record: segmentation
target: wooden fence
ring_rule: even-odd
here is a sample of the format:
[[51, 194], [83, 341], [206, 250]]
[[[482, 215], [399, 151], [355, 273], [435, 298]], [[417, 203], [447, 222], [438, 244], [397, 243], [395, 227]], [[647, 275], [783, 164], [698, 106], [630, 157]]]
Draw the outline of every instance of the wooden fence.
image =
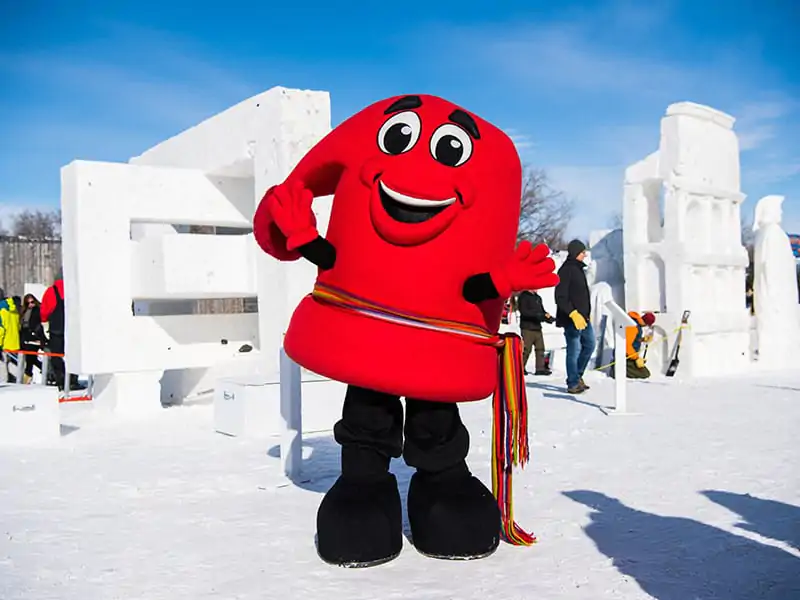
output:
[[61, 240], [33, 240], [2, 236], [0, 240], [0, 286], [4, 289], [6, 296], [23, 295], [25, 283], [38, 283], [47, 285], [52, 283], [61, 265]]

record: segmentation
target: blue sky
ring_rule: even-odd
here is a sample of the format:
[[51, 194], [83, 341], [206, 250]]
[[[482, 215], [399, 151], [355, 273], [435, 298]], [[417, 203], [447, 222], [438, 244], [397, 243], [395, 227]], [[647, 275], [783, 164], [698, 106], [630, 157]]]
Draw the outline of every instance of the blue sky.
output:
[[227, 0], [223, 3], [142, 0], [126, 4], [80, 0], [59, 3], [0, 1], [0, 218], [24, 207], [53, 207], [59, 203], [59, 168], [75, 159], [122, 161], [233, 104], [276, 85], [330, 91], [334, 125], [374, 100], [395, 94], [432, 93], [449, 98], [513, 133], [525, 163], [546, 169], [554, 185], [575, 200], [577, 211], [571, 232], [582, 235], [605, 226], [620, 208], [623, 168], [657, 148], [660, 118], [669, 103], [686, 100], [707, 104], [736, 116], [742, 149], [743, 190], [748, 196], [743, 212], [750, 218], [755, 200], [769, 193], [785, 194], [785, 228], [800, 232], [800, 111], [800, 4], [795, 0], [776, 0], [760, 3], [751, 0], [638, 2], [618, 0], [598, 2], [456, 2], [354, 3], [368, 8], [351, 15], [348, 2], [296, 2], [280, 8], [276, 3]]

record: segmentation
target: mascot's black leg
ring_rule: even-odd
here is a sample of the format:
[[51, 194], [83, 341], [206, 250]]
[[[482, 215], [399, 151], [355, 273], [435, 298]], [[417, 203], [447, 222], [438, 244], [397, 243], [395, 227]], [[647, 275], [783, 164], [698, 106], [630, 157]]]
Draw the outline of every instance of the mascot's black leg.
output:
[[501, 526], [500, 512], [492, 492], [470, 473], [465, 461], [469, 448], [469, 434], [462, 422], [456, 404], [423, 401], [408, 399], [406, 403], [405, 444], [403, 454], [407, 464], [417, 469], [410, 482], [407, 507], [413, 542], [418, 551], [431, 557], [449, 559], [467, 559], [484, 557], [493, 553], [499, 545]]
[[401, 551], [403, 542], [401, 502], [396, 479], [389, 471], [390, 458], [401, 456], [403, 411], [399, 397], [350, 386], [345, 397], [342, 418], [334, 427], [334, 437], [341, 446], [341, 475], [322, 500], [317, 517], [317, 549], [321, 558], [329, 563], [349, 567], [360, 567], [383, 563], [396, 557]]

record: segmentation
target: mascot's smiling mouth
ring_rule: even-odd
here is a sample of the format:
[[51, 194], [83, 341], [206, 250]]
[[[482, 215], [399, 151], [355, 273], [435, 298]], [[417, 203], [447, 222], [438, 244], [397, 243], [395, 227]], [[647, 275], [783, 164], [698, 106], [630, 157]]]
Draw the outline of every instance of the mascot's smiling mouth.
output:
[[432, 218], [457, 201], [456, 196], [443, 200], [433, 200], [413, 197], [391, 189], [382, 182], [378, 182], [380, 200], [387, 214], [396, 221], [409, 224], [422, 223]]

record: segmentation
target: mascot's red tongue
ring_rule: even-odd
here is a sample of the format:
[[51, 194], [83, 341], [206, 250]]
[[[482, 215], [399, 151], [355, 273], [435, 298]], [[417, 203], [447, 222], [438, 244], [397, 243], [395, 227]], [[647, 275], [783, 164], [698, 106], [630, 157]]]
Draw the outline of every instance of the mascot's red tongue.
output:
[[[511, 465], [525, 463], [528, 457], [525, 392], [519, 338], [502, 339], [496, 335], [506, 297], [497, 296], [473, 303], [464, 298], [467, 286], [512, 260], [515, 249], [521, 198], [522, 169], [516, 149], [508, 136], [495, 126], [436, 96], [402, 96], [375, 103], [340, 124], [307, 153], [283, 184], [308, 189], [314, 197], [335, 195], [325, 238], [336, 254], [331, 267], [320, 271], [314, 291], [296, 307], [283, 344], [293, 360], [312, 371], [353, 386], [432, 402], [458, 402], [479, 400], [494, 394], [493, 488], [503, 513], [505, 538], [517, 544], [531, 544], [535, 539], [515, 526], [511, 512]], [[270, 189], [255, 214], [254, 235], [263, 250], [281, 260], [297, 260], [303, 253], [287, 240], [270, 207]], [[300, 244], [313, 241], [313, 230], [297, 225]]]

